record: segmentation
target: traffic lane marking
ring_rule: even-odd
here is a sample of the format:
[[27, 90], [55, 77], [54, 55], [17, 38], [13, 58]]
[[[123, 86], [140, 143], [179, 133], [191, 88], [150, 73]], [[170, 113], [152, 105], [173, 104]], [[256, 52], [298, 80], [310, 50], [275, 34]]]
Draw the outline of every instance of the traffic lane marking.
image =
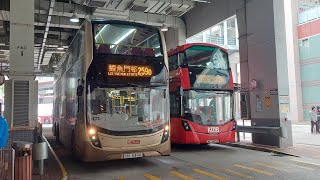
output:
[[193, 177], [187, 176], [179, 172], [175, 171], [170, 171], [170, 175], [171, 174], [185, 180], [195, 180]]
[[201, 174], [204, 175], [211, 177], [218, 180], [225, 180], [227, 179], [223, 177], [215, 174], [211, 173], [198, 169], [192, 169], [193, 171]]
[[292, 172], [284, 169], [282, 169], [278, 167], [273, 167], [273, 166], [262, 163], [257, 163], [259, 162], [255, 163], [252, 163], [259, 166], [263, 166], [264, 167], [276, 170], [288, 173], [290, 173]]
[[320, 164], [311, 162], [303, 161], [302, 160], [290, 159], [292, 161], [303, 163], [312, 165], [316, 166], [320, 166]]
[[144, 174], [144, 178], [145, 177], [150, 180], [161, 180], [161, 179], [153, 175], [149, 174]]
[[242, 178], [249, 179], [253, 179], [254, 177], [248, 175], [238, 172], [228, 169], [219, 167], [216, 167], [216, 169], [227, 172], [234, 175], [238, 176]]
[[233, 166], [244, 169], [258, 173], [270, 176], [274, 176], [274, 174], [266, 171], [260, 170], [258, 169], [245, 166], [236, 164], [237, 165], [233, 165]]
[[285, 165], [294, 167], [298, 168], [312, 171], [315, 170], [315, 169], [307, 167], [297, 165], [288, 163], [280, 162], [276, 161], [272, 161], [275, 163]]
[[119, 177], [119, 179], [117, 180], [128, 180], [124, 177]]

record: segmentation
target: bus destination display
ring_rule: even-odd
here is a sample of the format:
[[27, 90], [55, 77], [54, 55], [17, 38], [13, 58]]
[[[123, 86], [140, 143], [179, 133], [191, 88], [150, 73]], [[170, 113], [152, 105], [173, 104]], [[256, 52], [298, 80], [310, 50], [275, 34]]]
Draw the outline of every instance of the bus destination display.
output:
[[153, 76], [153, 71], [151, 67], [152, 66], [138, 65], [132, 65], [114, 64], [108, 64], [107, 67], [107, 72], [108, 76], [133, 77], [149, 77]]
[[214, 75], [198, 75], [196, 76], [197, 80], [196, 79], [197, 83], [210, 84], [224, 84], [225, 82], [225, 78], [221, 76], [217, 75], [216, 76]]

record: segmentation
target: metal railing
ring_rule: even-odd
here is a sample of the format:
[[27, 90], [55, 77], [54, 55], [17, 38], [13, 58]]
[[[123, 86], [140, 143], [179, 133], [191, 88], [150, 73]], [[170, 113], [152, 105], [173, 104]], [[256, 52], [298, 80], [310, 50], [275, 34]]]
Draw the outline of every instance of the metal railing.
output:
[[299, 13], [298, 16], [299, 24], [302, 24], [310, 21], [315, 20], [320, 18], [320, 7], [318, 4], [317, 6], [310, 8], [305, 11]]
[[13, 149], [0, 149], [0, 179], [3, 180], [14, 180], [14, 164], [15, 164], [14, 160], [15, 154], [15, 150]]

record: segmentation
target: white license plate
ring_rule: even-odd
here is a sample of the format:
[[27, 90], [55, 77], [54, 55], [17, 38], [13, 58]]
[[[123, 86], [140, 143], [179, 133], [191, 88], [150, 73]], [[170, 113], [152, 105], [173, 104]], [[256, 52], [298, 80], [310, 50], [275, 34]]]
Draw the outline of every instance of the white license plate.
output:
[[219, 140], [207, 140], [207, 143], [210, 144], [214, 144], [219, 143]]
[[125, 159], [138, 158], [143, 157], [143, 153], [132, 153], [130, 154], [123, 154], [123, 159]]

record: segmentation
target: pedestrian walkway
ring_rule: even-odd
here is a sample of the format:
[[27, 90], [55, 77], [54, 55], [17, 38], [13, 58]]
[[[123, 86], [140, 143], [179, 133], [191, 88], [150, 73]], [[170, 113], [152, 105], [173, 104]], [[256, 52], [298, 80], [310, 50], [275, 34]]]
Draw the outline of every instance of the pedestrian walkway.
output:
[[[311, 129], [310, 124], [304, 123], [296, 123], [292, 125], [293, 146], [291, 147], [277, 148], [279, 147], [268, 146], [257, 144], [252, 143], [251, 138], [251, 133], [240, 133], [240, 142], [233, 145], [234, 146], [240, 147], [257, 150], [277, 153], [303, 157], [307, 157], [320, 159], [320, 133], [311, 133]], [[245, 121], [244, 125], [248, 126], [250, 125], [250, 121]], [[239, 121], [238, 124], [242, 125], [242, 121]]]

